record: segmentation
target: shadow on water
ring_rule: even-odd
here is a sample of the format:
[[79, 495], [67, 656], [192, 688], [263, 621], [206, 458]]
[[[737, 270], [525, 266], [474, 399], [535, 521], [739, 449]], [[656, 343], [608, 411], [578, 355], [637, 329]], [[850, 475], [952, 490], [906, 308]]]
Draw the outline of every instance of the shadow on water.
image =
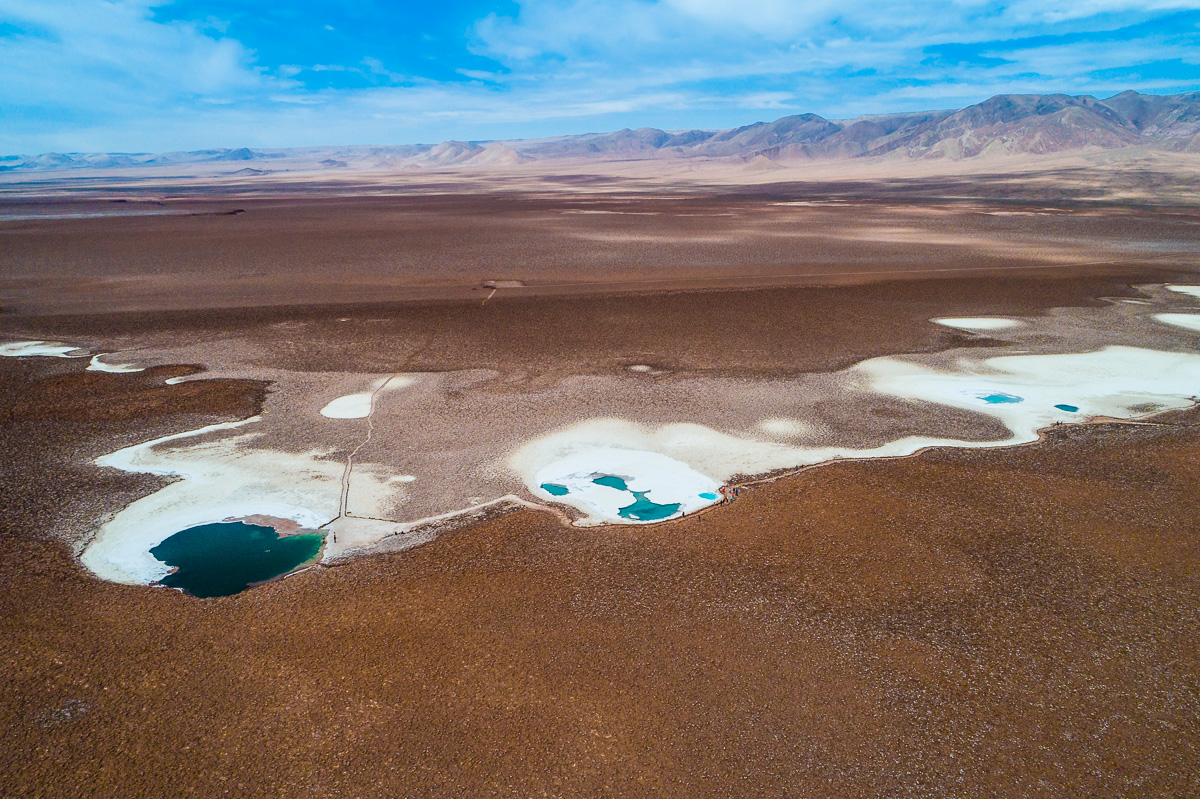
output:
[[286, 574], [316, 557], [323, 543], [323, 534], [313, 533], [280, 537], [273, 528], [241, 522], [222, 522], [189, 528], [171, 536], [150, 550], [152, 556], [176, 569], [160, 581], [162, 585], [181, 589], [192, 596], [203, 598], [236, 594], [252, 585]]

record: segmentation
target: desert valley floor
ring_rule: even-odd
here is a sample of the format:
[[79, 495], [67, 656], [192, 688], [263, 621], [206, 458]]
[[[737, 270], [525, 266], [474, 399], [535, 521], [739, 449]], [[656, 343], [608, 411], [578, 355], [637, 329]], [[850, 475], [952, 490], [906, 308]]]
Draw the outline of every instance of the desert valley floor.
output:
[[[300, 180], [109, 177], [0, 181], [0, 345], [3, 524], [0, 552], [1, 791], [4, 795], [629, 796], [1182, 796], [1200, 793], [1200, 384], [1192, 365], [1200, 356], [1200, 235], [1194, 158], [1170, 162], [1082, 158], [993, 173], [647, 175], [618, 169]], [[231, 496], [246, 483], [337, 517], [319, 564], [230, 596], [203, 599], [157, 586], [113, 541], [149, 518], [121, 514], [182, 512], [189, 478], [97, 465], [113, 452], [212, 426], [173, 451], [237, 477], [210, 486]], [[543, 491], [561, 454], [585, 438], [674, 456], [738, 495], [654, 524], [619, 523], [586, 496], [573, 505]], [[980, 382], [979, 406], [935, 399], [960, 375]], [[884, 458], [855, 455], [902, 439], [956, 442]], [[1145, 397], [1111, 380], [1161, 380]], [[1058, 391], [1030, 416], [1041, 379]], [[81, 357], [36, 356], [22, 341]], [[1029, 391], [985, 382], [1002, 373]]]

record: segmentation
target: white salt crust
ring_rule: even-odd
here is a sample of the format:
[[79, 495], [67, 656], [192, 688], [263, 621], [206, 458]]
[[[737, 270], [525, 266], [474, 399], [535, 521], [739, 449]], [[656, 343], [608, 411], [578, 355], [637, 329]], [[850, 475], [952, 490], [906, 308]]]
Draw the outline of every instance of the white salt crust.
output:
[[400, 389], [413, 384], [416, 380], [415, 376], [400, 374], [378, 381], [372, 386], [371, 390], [338, 397], [327, 404], [320, 410], [321, 415], [335, 419], [357, 419], [369, 417], [373, 411], [374, 401], [379, 392], [386, 390], [390, 391]]
[[1195, 331], [1200, 331], [1200, 314], [1194, 313], [1162, 313], [1153, 315], [1154, 319], [1160, 322], [1180, 328]]
[[127, 364], [112, 364], [102, 361], [103, 354], [93, 355], [86, 370], [93, 371], [113, 373], [134, 373], [143, 371], [145, 367], [139, 367]]
[[[69, 358], [80, 357], [86, 357], [86, 353], [82, 352], [75, 346], [59, 342], [41, 341], [18, 341], [0, 344], [0, 356], [7, 357], [24, 357], [35, 356]], [[69, 353], [79, 353], [74, 355]]]
[[[612, 506], [588, 496], [576, 500], [575, 491], [555, 498], [539, 487], [553, 475], [572, 477], [590, 469], [603, 471], [623, 449], [625, 473], [635, 479], [652, 479], [643, 469], [660, 468], [650, 455], [659, 454], [692, 471], [719, 485], [733, 477], [808, 466], [833, 460], [906, 456], [929, 447], [989, 448], [1036, 441], [1040, 429], [1057, 422], [1081, 421], [1092, 415], [1126, 419], [1144, 415], [1148, 406], [1156, 411], [1188, 407], [1200, 392], [1200, 355], [1115, 346], [1088, 353], [1057, 355], [1022, 355], [994, 357], [974, 364], [964, 362], [962, 372], [940, 371], [898, 358], [875, 358], [853, 367], [873, 393], [971, 410], [997, 418], [1011, 431], [1009, 436], [993, 441], [978, 442], [927, 436], [909, 436], [872, 448], [794, 446], [740, 438], [697, 424], [672, 424], [651, 428], [619, 419], [594, 419], [566, 427], [524, 444], [508, 461], [534, 495], [572, 505], [588, 515], [579, 523], [629, 522], [612, 512]], [[985, 397], [995, 395], [1019, 397], [1019, 402], [989, 404]], [[696, 477], [672, 489], [682, 492], [700, 484]], [[1076, 407], [1074, 412], [1054, 407], [1062, 404]]]
[[936, 318], [931, 321], [944, 326], [972, 331], [985, 330], [996, 330], [1013, 328], [1023, 324], [1017, 320], [1007, 318], [995, 317], [950, 317], [946, 318]]
[[319, 410], [322, 416], [335, 419], [353, 419], [364, 418], [370, 415], [372, 408], [372, 393], [364, 392], [338, 397]]

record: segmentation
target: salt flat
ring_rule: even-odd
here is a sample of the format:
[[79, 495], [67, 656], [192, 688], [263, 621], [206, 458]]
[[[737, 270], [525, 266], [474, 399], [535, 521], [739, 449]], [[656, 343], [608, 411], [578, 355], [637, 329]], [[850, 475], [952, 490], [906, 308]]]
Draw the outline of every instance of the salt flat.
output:
[[[533, 386], [506, 383], [503, 371], [477, 370], [387, 375], [321, 375], [257, 367], [254, 347], [228, 339], [172, 351], [140, 350], [149, 361], [211, 361], [214, 375], [269, 376], [279, 388], [251, 432], [226, 423], [136, 446], [97, 460], [99, 465], [182, 478], [116, 514], [84, 551], [83, 562], [98, 575], [124, 582], [150, 583], [167, 572], [147, 554], [166, 537], [189, 526], [252, 516], [283, 519], [310, 530], [349, 516], [375, 521], [328, 543], [327, 561], [364, 553], [390, 536], [410, 534], [432, 519], [441, 530], [511, 496], [536, 507], [568, 506], [584, 525], [652, 523], [701, 510], [720, 501], [724, 486], [761, 475], [839, 460], [905, 456], [932, 447], [995, 447], [1036, 441], [1041, 428], [1098, 417], [1127, 419], [1189, 406], [1200, 391], [1200, 356], [1188, 341], [1164, 336], [1155, 298], [1169, 297], [1164, 286], [1147, 286], [1148, 304], [1113, 303], [1096, 309], [1064, 309], [1024, 320], [1003, 318], [1012, 345], [868, 359], [838, 372], [740, 380], [637, 371], [612, 376], [576, 375]], [[877, 412], [900, 400], [900, 421], [879, 419]], [[969, 328], [990, 332], [994, 318], [967, 318]], [[949, 409], [957, 409], [960, 435], [946, 435]], [[708, 415], [703, 421], [686, 421], [699, 398]], [[356, 383], [366, 390], [329, 397], [336, 387]], [[795, 422], [780, 423], [784, 413], [806, 406]]]

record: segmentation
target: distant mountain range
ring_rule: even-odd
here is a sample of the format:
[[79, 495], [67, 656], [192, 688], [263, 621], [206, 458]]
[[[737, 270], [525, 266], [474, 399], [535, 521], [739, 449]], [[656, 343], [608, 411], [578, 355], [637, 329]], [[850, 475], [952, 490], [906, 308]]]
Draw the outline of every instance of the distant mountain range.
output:
[[258, 175], [287, 170], [418, 169], [458, 166], [513, 165], [541, 161], [607, 161], [661, 159], [719, 159], [765, 168], [779, 164], [888, 156], [915, 159], [965, 159], [1008, 154], [1044, 154], [1144, 146], [1173, 151], [1200, 152], [1200, 93], [1159, 96], [1127, 91], [1102, 100], [1090, 96], [1046, 95], [1001, 95], [963, 109], [863, 116], [852, 120], [829, 120], [814, 114], [801, 114], [727, 130], [664, 131], [652, 128], [535, 139], [488, 142], [449, 141], [434, 145], [357, 146], [274, 149], [222, 149], [154, 154], [85, 153], [0, 156], [0, 170], [45, 170], [159, 167], [202, 165], [233, 175]]

